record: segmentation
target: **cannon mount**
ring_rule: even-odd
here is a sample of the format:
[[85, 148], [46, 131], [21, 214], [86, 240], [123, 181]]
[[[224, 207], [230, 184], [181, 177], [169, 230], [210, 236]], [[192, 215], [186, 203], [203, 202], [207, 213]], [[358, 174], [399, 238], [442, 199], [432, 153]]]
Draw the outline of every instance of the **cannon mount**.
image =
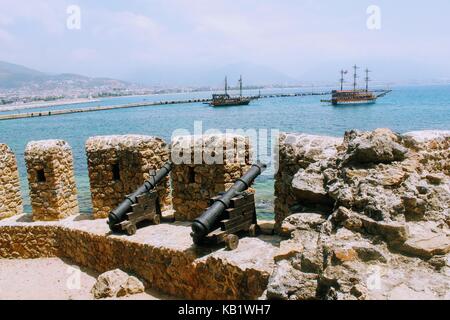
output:
[[170, 161], [165, 164], [158, 171], [150, 170], [149, 175], [149, 179], [135, 191], [131, 194], [126, 196], [124, 201], [116, 208], [109, 213], [107, 222], [112, 232], [125, 232], [129, 235], [135, 234], [137, 230], [137, 226], [140, 222], [147, 221], [153, 222], [155, 224], [159, 224], [161, 220], [161, 209], [160, 200], [156, 186], [166, 178], [172, 169], [173, 165]]
[[[249, 191], [245, 191], [231, 199], [230, 206], [229, 208], [225, 210], [223, 218], [218, 224], [219, 228], [210, 233], [210, 234], [201, 241], [202, 244], [218, 244], [225, 243], [227, 250], [233, 250], [237, 248], [239, 241], [238, 234], [247, 232], [249, 236], [256, 237], [259, 232], [259, 228], [257, 224], [255, 205], [255, 195]], [[220, 198], [220, 195], [209, 200], [211, 205]]]
[[125, 232], [129, 235], [133, 235], [136, 233], [138, 224], [144, 221], [149, 221], [156, 225], [160, 224], [161, 218], [161, 211], [158, 194], [155, 190], [150, 191], [150, 192], [137, 196], [137, 203], [131, 206], [132, 211], [126, 214], [126, 219], [114, 227]]
[[255, 236], [258, 232], [255, 204], [255, 195], [248, 190], [253, 181], [266, 169], [266, 165], [259, 162], [252, 165], [250, 169], [231, 186], [228, 190], [211, 199], [208, 208], [204, 211], [202, 215], [195, 219], [191, 226], [192, 231], [191, 234], [194, 244], [199, 245], [213, 243], [220, 243], [225, 242], [228, 249], [233, 249], [237, 248], [239, 239], [237, 235], [243, 231], [246, 231]]

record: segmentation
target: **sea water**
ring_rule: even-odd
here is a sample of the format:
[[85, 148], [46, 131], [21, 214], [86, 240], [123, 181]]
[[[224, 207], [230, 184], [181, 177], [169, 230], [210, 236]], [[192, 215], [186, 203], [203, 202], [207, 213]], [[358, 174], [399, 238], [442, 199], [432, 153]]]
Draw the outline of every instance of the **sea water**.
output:
[[[246, 106], [213, 108], [203, 103], [166, 105], [71, 114], [57, 116], [0, 121], [0, 143], [7, 143], [17, 155], [26, 212], [30, 212], [24, 156], [25, 146], [29, 141], [47, 139], [64, 139], [71, 145], [74, 153], [75, 169], [81, 212], [89, 212], [91, 208], [87, 167], [84, 145], [88, 137], [99, 135], [124, 134], [140, 134], [160, 136], [169, 142], [174, 130], [183, 128], [193, 133], [194, 121], [202, 121], [203, 130], [214, 128], [223, 131], [227, 129], [277, 129], [281, 131], [336, 136], [342, 136], [345, 131], [353, 129], [368, 130], [385, 127], [401, 133], [410, 131], [431, 129], [450, 130], [450, 85], [435, 85], [433, 86], [413, 86], [393, 87], [393, 92], [382, 98], [376, 104], [351, 106], [333, 106], [320, 102], [325, 96], [309, 96], [259, 99]], [[122, 104], [149, 101], [166, 101], [210, 97], [211, 93], [202, 92], [180, 94], [131, 97], [109, 98], [89, 103], [23, 110], [18, 112], [25, 112]], [[255, 186], [257, 193], [257, 210], [261, 218], [268, 219], [273, 216], [274, 176], [264, 176], [257, 179]], [[292, 88], [263, 90], [261, 94], [298, 92], [307, 89]], [[254, 96], [257, 92], [245, 93]], [[2, 112], [2, 114], [15, 112]], [[319, 89], [313, 91], [325, 91]]]

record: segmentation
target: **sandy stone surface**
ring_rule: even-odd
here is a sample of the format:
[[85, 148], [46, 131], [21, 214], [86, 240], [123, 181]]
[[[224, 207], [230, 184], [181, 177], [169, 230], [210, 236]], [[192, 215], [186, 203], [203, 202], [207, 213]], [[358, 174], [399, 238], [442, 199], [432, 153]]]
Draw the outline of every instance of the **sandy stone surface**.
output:
[[[97, 273], [85, 268], [80, 269], [75, 265], [68, 261], [57, 258], [38, 258], [40, 259], [19, 260], [0, 259], [0, 300], [8, 300], [12, 299], [27, 300], [90, 300], [94, 297], [90, 292], [96, 280]], [[145, 300], [168, 299], [171, 298], [153, 291], [145, 291], [147, 292], [131, 296], [120, 298], [120, 300]], [[75, 286], [78, 282], [80, 286]]]

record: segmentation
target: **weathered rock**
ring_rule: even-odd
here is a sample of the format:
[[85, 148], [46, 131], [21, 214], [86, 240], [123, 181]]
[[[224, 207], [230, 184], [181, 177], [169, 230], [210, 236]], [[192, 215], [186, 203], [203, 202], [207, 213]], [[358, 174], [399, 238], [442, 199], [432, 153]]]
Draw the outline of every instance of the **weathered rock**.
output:
[[425, 258], [430, 258], [436, 255], [444, 255], [450, 252], [450, 234], [429, 232], [427, 234], [423, 234], [413, 237], [409, 239], [402, 245], [401, 250], [406, 253]]
[[302, 252], [304, 249], [301, 243], [298, 242], [293, 240], [285, 240], [287, 241], [282, 241], [280, 244], [280, 249], [274, 259], [276, 262], [282, 260], [288, 259], [294, 257]]
[[293, 231], [298, 230], [314, 230], [319, 231], [322, 225], [326, 220], [323, 215], [316, 213], [299, 213], [288, 216], [283, 222], [281, 228], [281, 233], [286, 236], [290, 236]]
[[404, 136], [409, 137], [415, 140], [416, 142], [421, 143], [425, 143], [430, 141], [443, 140], [447, 138], [450, 138], [450, 131], [440, 130], [425, 130], [421, 131], [415, 131], [409, 132], [404, 134]]
[[401, 137], [388, 129], [378, 129], [372, 132], [365, 132], [351, 131], [346, 133], [344, 139], [347, 149], [344, 161], [346, 162], [361, 163], [382, 163], [404, 160], [408, 150], [400, 144]]
[[292, 181], [292, 188], [294, 194], [298, 200], [304, 203], [316, 203], [328, 205], [332, 205], [332, 201], [328, 195], [324, 187], [324, 177], [322, 173], [314, 168], [310, 168], [304, 169], [300, 169], [294, 177]]
[[409, 237], [409, 233], [407, 225], [396, 222], [382, 222], [376, 221], [365, 216], [352, 211], [341, 206], [333, 215], [333, 220], [337, 223], [341, 224], [348, 229], [357, 232], [365, 232], [374, 235], [380, 236], [390, 243], [395, 244], [400, 244], [406, 241]]
[[275, 222], [276, 220], [275, 230], [279, 231], [282, 222], [284, 218], [295, 212], [291, 212], [290, 208], [299, 202], [293, 193], [292, 186], [292, 180], [294, 176], [300, 168], [306, 169], [311, 164], [316, 162], [334, 157], [337, 153], [337, 148], [342, 142], [342, 138], [329, 137], [295, 133], [281, 133], [279, 139], [279, 170], [277, 171], [275, 185]]
[[257, 222], [260, 229], [261, 234], [268, 235], [273, 235], [274, 233], [274, 229], [275, 221], [273, 220], [261, 220]]
[[299, 300], [311, 300], [316, 298], [317, 284], [318, 275], [302, 272], [296, 269], [286, 260], [278, 262], [275, 270], [269, 279], [269, 282], [266, 295], [268, 299]]
[[115, 269], [104, 273], [99, 276], [91, 291], [95, 298], [98, 299], [110, 297], [123, 296], [127, 294], [128, 290], [132, 291], [136, 291], [135, 293], [143, 292], [143, 284], [135, 278], [130, 276], [126, 273], [119, 269]]
[[378, 261], [379, 262], [384, 263], [388, 262], [388, 259], [384, 253], [374, 245], [362, 244], [363, 245], [356, 244], [352, 246], [352, 249], [356, 252], [359, 259], [364, 262], [374, 261]]
[[321, 233], [311, 230], [298, 230], [293, 232], [292, 237], [292, 241], [300, 245], [302, 249], [301, 253], [302, 254], [298, 255], [299, 261], [296, 261], [295, 264], [299, 270], [309, 273], [319, 273], [323, 268], [323, 255]]
[[144, 292], [145, 290], [144, 284], [138, 279], [136, 277], [130, 276], [126, 281], [125, 283], [120, 286], [120, 288], [117, 293], [117, 297], [127, 296]]
[[390, 291], [388, 298], [390, 300], [434, 300], [434, 297], [429, 294], [425, 292], [420, 292], [416, 291], [404, 284], [402, 284]]
[[[289, 205], [291, 215], [282, 222], [278, 231], [292, 238], [285, 243], [286, 252], [278, 257], [274, 275], [278, 275], [277, 267], [295, 275], [287, 280], [276, 280], [273, 284], [290, 283], [275, 290], [277, 298], [288, 299], [302, 291], [301, 287], [303, 274], [317, 274], [316, 298], [327, 299], [377, 299], [410, 298], [446, 299], [449, 295], [450, 282], [448, 260], [450, 245], [450, 134], [433, 132], [420, 138], [395, 134], [385, 128], [370, 132], [348, 131], [343, 143], [332, 156], [311, 161], [296, 161], [302, 165], [294, 166], [292, 162], [280, 163], [284, 170], [276, 178], [291, 182], [291, 188], [277, 180], [278, 192], [288, 195], [284, 198]], [[315, 206], [322, 205], [325, 198], [332, 199], [331, 206], [337, 208], [327, 221], [322, 220], [327, 214], [325, 209], [322, 214], [309, 214]], [[310, 286], [306, 284], [304, 293], [307, 297], [311, 296]], [[292, 150], [291, 145], [279, 148]]]

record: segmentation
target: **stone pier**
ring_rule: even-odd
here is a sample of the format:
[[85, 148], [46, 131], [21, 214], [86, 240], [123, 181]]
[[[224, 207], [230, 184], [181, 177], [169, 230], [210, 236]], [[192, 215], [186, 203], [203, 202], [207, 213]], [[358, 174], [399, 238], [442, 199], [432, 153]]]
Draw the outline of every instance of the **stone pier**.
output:
[[251, 150], [249, 138], [238, 135], [204, 135], [202, 136], [181, 136], [174, 138], [172, 145], [172, 156], [175, 166], [171, 174], [173, 191], [173, 206], [175, 213], [175, 219], [179, 221], [191, 221], [198, 217], [208, 206], [209, 199], [231, 187], [235, 180], [242, 176], [250, 168]]
[[16, 159], [14, 154], [6, 144], [0, 144], [0, 220], [23, 212], [19, 177]]
[[71, 148], [65, 141], [59, 140], [45, 140], [41, 141], [33, 141], [27, 144], [25, 152], [25, 158], [27, 169], [33, 217], [34, 220], [58, 220], [79, 212], [76, 185], [74, 176], [73, 157]]
[[[86, 143], [86, 150], [93, 210], [93, 214], [95, 218], [106, 218], [109, 212], [125, 199], [123, 198], [134, 191], [149, 178], [149, 170], [159, 170], [168, 160], [169, 156], [166, 143], [161, 138], [149, 136], [137, 135], [116, 135], [112, 136], [101, 136], [89, 138]], [[168, 209], [171, 202], [170, 196], [169, 179], [167, 178], [158, 188], [162, 209]]]

